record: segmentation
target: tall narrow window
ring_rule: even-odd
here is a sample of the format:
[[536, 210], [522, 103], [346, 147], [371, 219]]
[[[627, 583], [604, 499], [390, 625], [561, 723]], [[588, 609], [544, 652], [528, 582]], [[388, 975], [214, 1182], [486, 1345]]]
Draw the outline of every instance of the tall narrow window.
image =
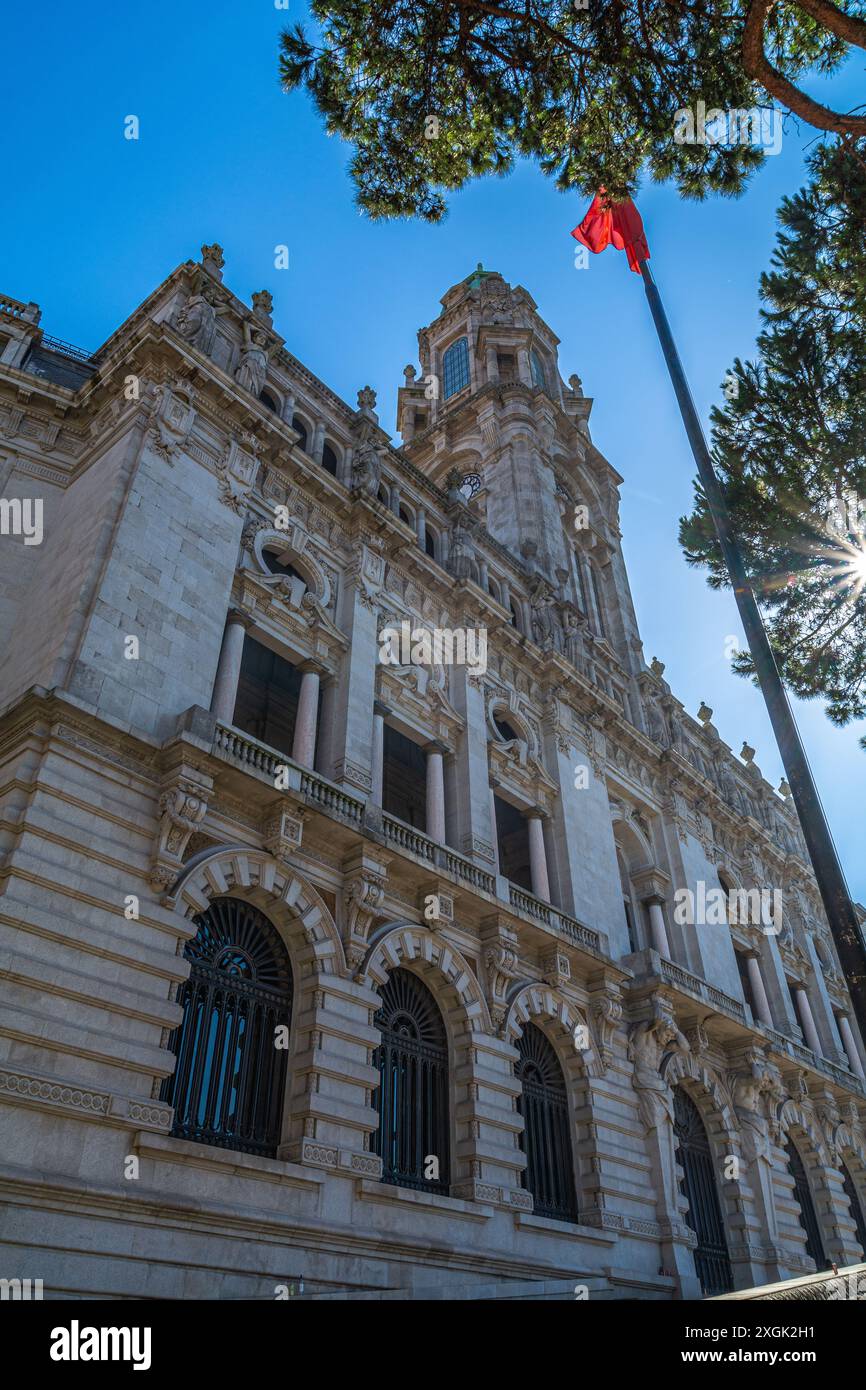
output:
[[849, 1202], [851, 1218], [854, 1222], [856, 1238], [861, 1247], [861, 1256], [866, 1261], [866, 1224], [859, 1194], [848, 1167], [843, 1162], [841, 1166], [843, 1177], [843, 1188]]
[[598, 576], [594, 565], [590, 564], [589, 569], [599, 634], [602, 636], [606, 636], [606, 626], [605, 622], [604, 609]]
[[694, 1252], [695, 1268], [704, 1295], [708, 1297], [730, 1291], [734, 1287], [715, 1177], [713, 1159], [705, 1126], [695, 1103], [680, 1086], [674, 1090], [674, 1132], [677, 1149], [677, 1160], [684, 1173], [681, 1189], [690, 1206], [684, 1219], [699, 1238]]
[[525, 1123], [520, 1143], [528, 1161], [522, 1176], [522, 1186], [533, 1194], [535, 1214], [542, 1216], [572, 1222], [577, 1221], [577, 1205], [573, 1177], [571, 1123], [566, 1086], [561, 1067], [551, 1044], [537, 1027], [527, 1022], [517, 1045], [520, 1057], [516, 1065], [516, 1075], [521, 1084], [519, 1107]]
[[537, 352], [533, 349], [530, 354], [530, 361], [531, 373], [533, 385], [546, 390], [546, 378], [543, 364]]
[[297, 442], [302, 451], [306, 452], [308, 447], [308, 433], [306, 425], [299, 417], [295, 416], [292, 420], [292, 429], [300, 436]]
[[815, 1208], [805, 1168], [801, 1156], [790, 1137], [785, 1144], [789, 1174], [794, 1180], [794, 1195], [799, 1207], [800, 1222], [806, 1233], [806, 1247], [807, 1253], [814, 1261], [818, 1271], [828, 1268]]
[[469, 385], [470, 377], [468, 346], [468, 339], [464, 337], [457, 340], [447, 348], [443, 356], [443, 395], [446, 400]]
[[190, 978], [179, 987], [178, 1001], [183, 1007], [183, 1018], [168, 1044], [177, 1058], [175, 1074], [163, 1083], [162, 1099], [175, 1107], [173, 1134], [179, 1138], [274, 1157], [279, 1140], [288, 1050], [275, 1048], [275, 1029], [291, 1025], [293, 983], [289, 956], [275, 928], [256, 907], [234, 898], [220, 898], [196, 919], [197, 933], [186, 945], [184, 955], [191, 963]]
[[382, 1005], [373, 1022], [382, 1037], [372, 1060], [381, 1078], [373, 1099], [379, 1115], [379, 1128], [371, 1137], [371, 1148], [383, 1158], [383, 1183], [441, 1193], [448, 1192], [449, 1170], [448, 1073], [447, 1042], [441, 1014], [428, 988], [410, 972], [399, 968], [392, 971], [382, 991]]

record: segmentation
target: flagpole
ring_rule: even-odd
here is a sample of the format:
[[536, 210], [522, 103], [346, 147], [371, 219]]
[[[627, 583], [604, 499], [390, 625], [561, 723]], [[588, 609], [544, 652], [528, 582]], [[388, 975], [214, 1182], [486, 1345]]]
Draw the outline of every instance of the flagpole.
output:
[[866, 951], [859, 924], [787, 696], [731, 524], [730, 515], [716, 474], [659, 292], [647, 260], [638, 260], [647, 298], [701, 482], [732, 585], [751, 654], [791, 790], [832, 935], [835, 942], [863, 1040], [866, 1041]]

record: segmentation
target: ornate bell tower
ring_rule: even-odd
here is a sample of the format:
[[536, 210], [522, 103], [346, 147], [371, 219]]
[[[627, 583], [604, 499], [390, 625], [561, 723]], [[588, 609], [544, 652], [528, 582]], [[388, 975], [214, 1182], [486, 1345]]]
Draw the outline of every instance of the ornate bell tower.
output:
[[592, 444], [588, 423], [592, 405], [576, 375], [563, 383], [558, 366], [559, 339], [541, 318], [529, 292], [480, 267], [445, 293], [440, 315], [418, 334], [420, 372], [408, 365], [398, 399], [398, 424], [407, 458], [439, 485], [448, 488], [451, 473], [478, 475], [481, 484], [472, 500], [472, 511], [500, 543], [532, 573], [535, 588], [584, 614], [599, 637], [608, 639], [626, 670], [640, 669], [639, 640], [619, 544], [618, 487], [623, 480]]

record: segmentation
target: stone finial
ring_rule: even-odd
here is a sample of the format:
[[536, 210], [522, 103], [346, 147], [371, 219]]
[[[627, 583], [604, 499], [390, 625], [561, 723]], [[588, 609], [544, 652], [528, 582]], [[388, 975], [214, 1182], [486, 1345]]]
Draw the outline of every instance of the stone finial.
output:
[[712, 719], [713, 711], [706, 703], [702, 701], [697, 715], [698, 719], [705, 725]]
[[411, 364], [407, 364], [404, 368], [404, 378], [406, 387], [412, 386], [415, 381], [417, 374], [415, 367]]
[[357, 394], [358, 409], [363, 414], [376, 420], [375, 412], [375, 408], [377, 400], [376, 392], [368, 385], [359, 390]]
[[651, 661], [650, 670], [654, 676], [660, 679], [665, 671], [665, 664], [661, 662], [658, 658], [654, 656]]
[[265, 321], [270, 325], [272, 321], [271, 316], [273, 308], [273, 298], [271, 293], [267, 290], [263, 290], [258, 292], [254, 292], [251, 297], [252, 306], [254, 314]]
[[749, 746], [745, 740], [740, 753], [740, 756], [745, 763], [751, 765], [755, 755], [755, 749]]
[[224, 265], [224, 256], [223, 249], [217, 242], [210, 245], [202, 245], [201, 249], [202, 263], [204, 269], [217, 280], [222, 281], [222, 272]]
[[778, 791], [786, 799], [792, 795], [791, 788], [786, 778], [783, 777], [779, 785]]
[[577, 397], [583, 397], [584, 395], [581, 378], [575, 374], [572, 374], [567, 381], [573, 394]]
[[34, 325], [38, 325], [41, 319], [41, 308], [37, 303], [30, 301], [25, 306], [21, 314], [21, 319]]

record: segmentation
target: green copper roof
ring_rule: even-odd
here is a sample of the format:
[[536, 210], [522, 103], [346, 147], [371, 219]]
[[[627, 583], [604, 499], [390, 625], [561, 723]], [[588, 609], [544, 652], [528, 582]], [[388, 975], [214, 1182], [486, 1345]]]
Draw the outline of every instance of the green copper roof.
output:
[[475, 288], [479, 286], [482, 278], [492, 275], [498, 274], [498, 272], [484, 270], [483, 265], [480, 261], [472, 274], [463, 282], [469, 284], [471, 288]]

